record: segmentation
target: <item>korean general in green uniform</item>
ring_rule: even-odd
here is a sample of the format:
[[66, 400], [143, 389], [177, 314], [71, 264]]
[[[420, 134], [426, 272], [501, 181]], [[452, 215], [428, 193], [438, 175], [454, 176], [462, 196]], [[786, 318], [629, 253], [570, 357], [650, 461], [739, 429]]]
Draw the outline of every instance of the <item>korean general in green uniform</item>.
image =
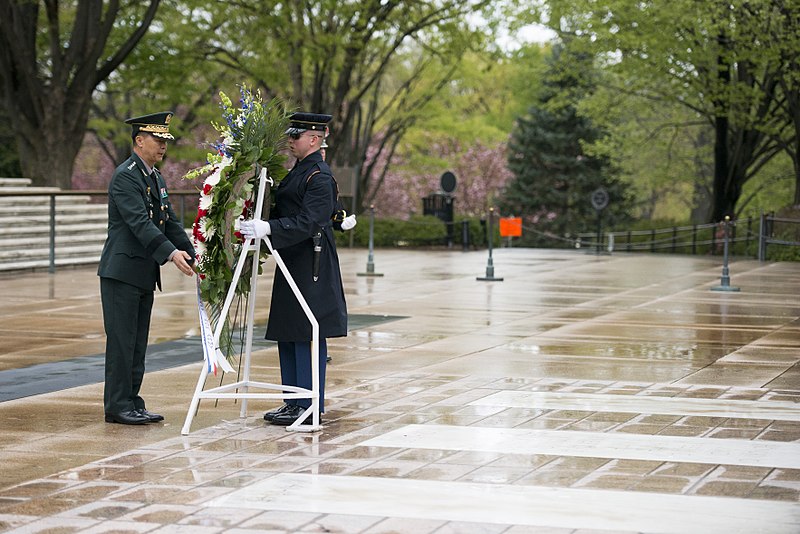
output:
[[105, 421], [126, 424], [141, 424], [163, 420], [162, 416], [148, 411], [139, 393], [145, 369], [145, 359], [155, 287], [161, 289], [160, 266], [170, 262], [185, 275], [193, 276], [194, 249], [181, 223], [174, 213], [164, 180], [155, 165], [163, 159], [168, 141], [174, 139], [168, 128], [173, 112], [162, 112], [126, 120], [132, 127], [133, 154], [114, 171], [108, 190], [108, 234], [102, 253], [98, 270], [106, 338], [104, 407]]

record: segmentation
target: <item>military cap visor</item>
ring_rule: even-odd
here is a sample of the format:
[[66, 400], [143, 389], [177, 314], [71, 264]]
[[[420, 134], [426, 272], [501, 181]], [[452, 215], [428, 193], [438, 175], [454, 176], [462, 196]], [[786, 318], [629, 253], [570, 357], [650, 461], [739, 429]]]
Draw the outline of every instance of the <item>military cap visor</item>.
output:
[[320, 114], [299, 112], [293, 114], [290, 118], [289, 128], [284, 133], [290, 135], [299, 134], [309, 130], [324, 133], [328, 123], [333, 117], [327, 114]]
[[166, 111], [127, 119], [125, 123], [132, 126], [132, 136], [142, 132], [148, 133], [156, 137], [169, 140], [174, 140], [174, 136], [169, 131], [169, 125], [174, 112]]

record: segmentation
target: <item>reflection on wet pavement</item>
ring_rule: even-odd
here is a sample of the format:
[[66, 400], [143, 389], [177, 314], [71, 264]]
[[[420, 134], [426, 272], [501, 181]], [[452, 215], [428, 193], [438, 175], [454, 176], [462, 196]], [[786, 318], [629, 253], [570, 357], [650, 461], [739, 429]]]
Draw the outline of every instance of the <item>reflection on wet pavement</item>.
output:
[[[800, 524], [800, 264], [733, 260], [730, 275], [741, 293], [725, 294], [708, 290], [719, 282], [719, 258], [622, 254], [595, 256], [579, 251], [496, 249], [493, 263], [503, 282], [478, 282], [486, 264], [486, 252], [376, 250], [381, 279], [359, 277], [366, 251], [340, 250], [349, 311], [359, 316], [393, 316], [396, 320], [359, 326], [346, 338], [331, 339], [324, 430], [311, 434], [295, 434], [264, 424], [260, 414], [277, 403], [250, 400], [247, 418], [239, 418], [240, 403], [203, 401], [188, 437], [179, 435], [199, 369], [199, 362], [147, 374], [143, 391], [149, 407], [167, 416], [165, 423], [136, 428], [102, 422], [102, 385], [96, 383], [0, 403], [0, 444], [5, 468], [0, 475], [0, 532], [262, 532], [457, 533], [717, 532], [797, 533]], [[0, 278], [0, 371], [71, 360], [104, 351], [96, 271], [87, 268]], [[198, 335], [193, 283], [165, 269], [165, 293], [157, 294], [151, 344]], [[275, 346], [258, 345], [250, 373], [270, 383], [280, 379]], [[267, 320], [271, 267], [258, 282], [257, 333]], [[233, 381], [235, 377], [210, 377], [207, 384]]]

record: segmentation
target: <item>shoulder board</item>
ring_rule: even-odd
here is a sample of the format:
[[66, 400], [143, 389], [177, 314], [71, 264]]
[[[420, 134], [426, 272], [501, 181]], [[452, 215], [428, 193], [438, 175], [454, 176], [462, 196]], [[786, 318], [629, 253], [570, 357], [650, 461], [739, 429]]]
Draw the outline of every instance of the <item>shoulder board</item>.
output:
[[129, 170], [131, 170], [136, 167], [136, 162], [134, 161], [127, 166], [128, 171]]

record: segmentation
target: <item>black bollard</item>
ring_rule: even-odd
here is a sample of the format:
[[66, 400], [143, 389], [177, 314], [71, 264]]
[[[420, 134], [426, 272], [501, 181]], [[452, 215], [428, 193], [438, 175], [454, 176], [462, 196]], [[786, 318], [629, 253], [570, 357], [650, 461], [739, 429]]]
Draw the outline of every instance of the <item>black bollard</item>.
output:
[[465, 220], [462, 223], [462, 251], [467, 252], [469, 249], [470, 243], [469, 234], [470, 236], [469, 227], [469, 221]]
[[723, 248], [723, 265], [720, 285], [711, 288], [712, 291], [725, 291], [736, 292], [741, 291], [739, 287], [730, 286], [730, 280], [728, 263], [729, 243], [729, 227], [730, 217], [725, 215], [724, 225]]
[[373, 204], [370, 208], [369, 242], [369, 248], [366, 272], [362, 273], [357, 273], [358, 276], [385, 276], [381, 273], [375, 273], [373, 249], [374, 235], [374, 213], [375, 209]]
[[493, 208], [490, 208], [489, 212], [488, 229], [488, 260], [486, 268], [486, 273], [485, 277], [476, 277], [476, 280], [481, 281], [503, 281], [503, 278], [494, 277], [494, 269], [492, 256], [493, 242]]

